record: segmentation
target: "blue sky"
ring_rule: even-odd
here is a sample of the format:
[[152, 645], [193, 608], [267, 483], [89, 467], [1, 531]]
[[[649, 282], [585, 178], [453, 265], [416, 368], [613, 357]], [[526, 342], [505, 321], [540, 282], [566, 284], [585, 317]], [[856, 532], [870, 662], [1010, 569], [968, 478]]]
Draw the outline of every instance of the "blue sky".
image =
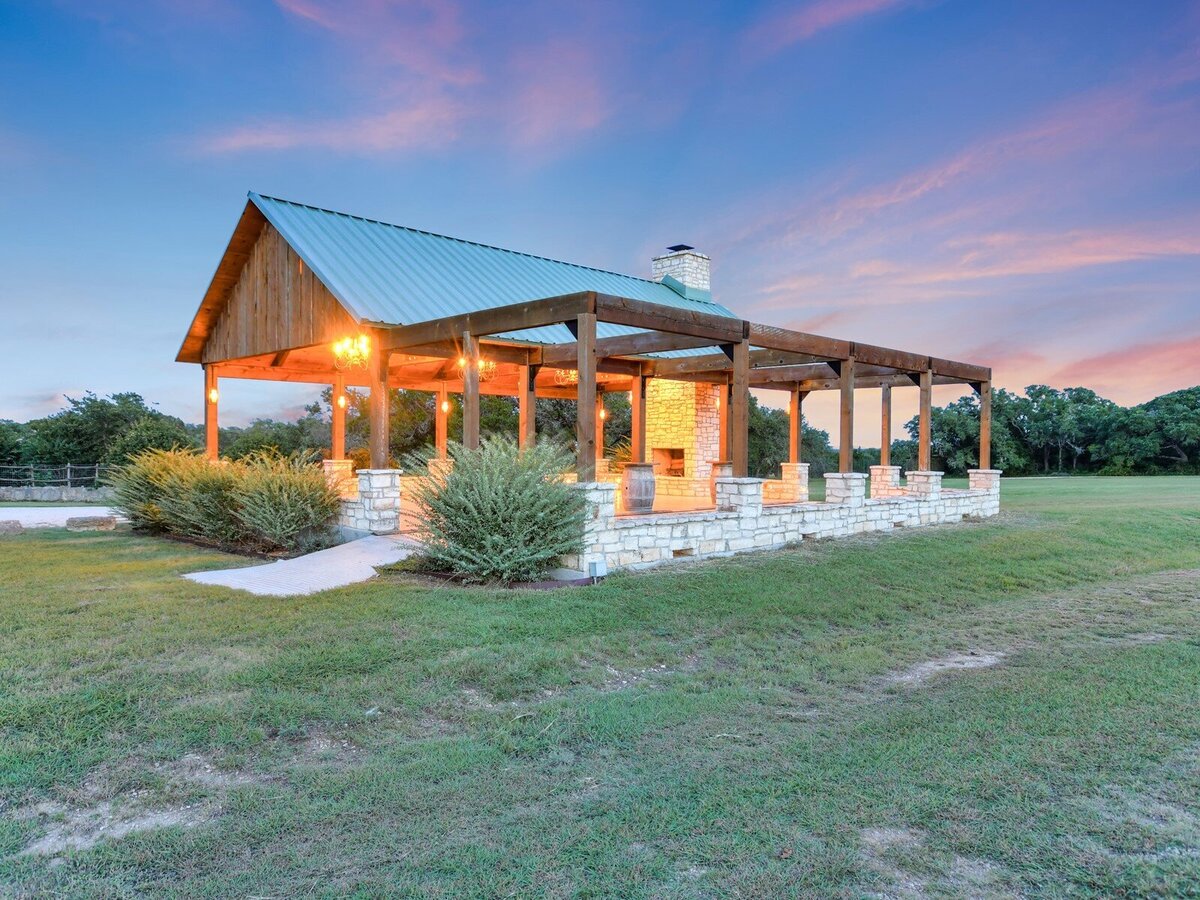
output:
[[[750, 319], [993, 365], [1000, 386], [1087, 384], [1126, 404], [1200, 382], [1200, 7], [1195, 3], [819, 0], [797, 3], [513, 3], [152, 0], [38, 3], [0, 1], [0, 417], [23, 419], [58, 408], [63, 394], [137, 390], [169, 413], [200, 418], [200, 370], [172, 360], [250, 189], [520, 250], [638, 274], [664, 245], [684, 241], [711, 254], [718, 299]], [[312, 393], [298, 387], [231, 383], [222, 390], [225, 421], [293, 413]], [[876, 444], [869, 392], [862, 392], [859, 441]], [[824, 398], [810, 406], [818, 425], [835, 423]], [[898, 392], [897, 424], [916, 401]]]

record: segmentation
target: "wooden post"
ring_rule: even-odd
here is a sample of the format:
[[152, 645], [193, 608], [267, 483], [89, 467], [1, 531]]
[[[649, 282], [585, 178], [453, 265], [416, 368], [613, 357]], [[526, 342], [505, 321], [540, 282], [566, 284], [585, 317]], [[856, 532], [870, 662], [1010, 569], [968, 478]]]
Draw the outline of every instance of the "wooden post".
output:
[[218, 404], [219, 395], [218, 388], [218, 379], [215, 368], [212, 364], [204, 364], [204, 403], [205, 445], [206, 457], [212, 461], [216, 461], [219, 457]]
[[388, 362], [390, 354], [383, 349], [382, 341], [377, 336], [374, 342], [373, 353], [368, 365], [369, 371], [370, 439], [369, 444], [371, 469], [385, 469], [390, 467], [390, 399], [388, 385]]
[[444, 381], [440, 387], [436, 398], [435, 417], [435, 444], [436, 454], [439, 459], [446, 459], [448, 455], [448, 429], [449, 407], [448, 393]]
[[718, 456], [720, 461], [725, 462], [730, 460], [731, 445], [730, 438], [730, 403], [732, 395], [731, 382], [728, 378], [724, 383], [717, 385], [718, 395], [719, 441]]
[[931, 448], [932, 370], [928, 369], [920, 373], [920, 388], [918, 455], [918, 471], [930, 471], [932, 463]]
[[883, 384], [881, 391], [881, 439], [880, 466], [890, 466], [891, 423], [892, 401], [890, 384]]
[[345, 456], [345, 441], [346, 405], [347, 401], [344, 376], [339, 373], [335, 377], [332, 387], [331, 420], [331, 460], [343, 460]]
[[644, 374], [637, 374], [632, 377], [631, 402], [631, 461], [637, 463], [646, 461], [646, 392], [648, 380]]
[[853, 473], [854, 451], [854, 438], [853, 434], [854, 414], [855, 359], [852, 357], [841, 361], [839, 365], [840, 389], [840, 427], [839, 450], [839, 473]]
[[800, 390], [798, 386], [792, 388], [790, 392], [789, 415], [789, 463], [800, 463], [802, 459], [802, 406], [806, 393]]
[[595, 458], [598, 460], [603, 459], [605, 448], [605, 437], [606, 409], [604, 401], [604, 394], [598, 390], [595, 403], [596, 435], [596, 454]]
[[518, 441], [519, 447], [524, 448], [532, 447], [536, 440], [536, 394], [535, 385], [537, 373], [540, 367], [531, 365], [523, 365], [518, 367], [518, 392], [519, 422]]
[[596, 315], [592, 313], [578, 314], [576, 333], [578, 373], [579, 377], [577, 393], [577, 470], [579, 483], [594, 481], [597, 448], [596, 431], [597, 420], [596, 415], [597, 384], [596, 379]]
[[992, 397], [992, 389], [990, 380], [979, 383], [978, 390], [980, 398], [980, 434], [979, 469], [991, 469]]
[[469, 331], [462, 334], [462, 351], [465, 362], [463, 369], [463, 398], [462, 405], [463, 427], [463, 446], [470, 450], [478, 449], [480, 437], [479, 353], [477, 343]]
[[730, 458], [732, 462], [733, 476], [741, 478], [748, 476], [749, 384], [749, 359], [750, 345], [748, 340], [743, 340], [733, 345], [733, 370], [731, 382], [730, 415]]

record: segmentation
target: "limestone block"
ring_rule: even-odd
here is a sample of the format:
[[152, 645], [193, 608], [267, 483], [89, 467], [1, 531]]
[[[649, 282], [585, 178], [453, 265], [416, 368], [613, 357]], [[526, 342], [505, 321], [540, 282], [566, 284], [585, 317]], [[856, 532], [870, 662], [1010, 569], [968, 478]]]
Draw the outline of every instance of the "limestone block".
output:
[[24, 531], [22, 524], [17, 520], [0, 520], [0, 534], [20, 534]]
[[932, 471], [914, 471], [910, 470], [907, 474], [907, 484], [906, 493], [910, 496], [925, 500], [939, 500], [941, 496], [941, 485], [943, 473]]
[[873, 499], [902, 495], [903, 491], [900, 485], [900, 466], [870, 466], [870, 492]]
[[984, 490], [998, 493], [1002, 470], [988, 469], [989, 470], [973, 469], [968, 471], [969, 488], [973, 490]]
[[113, 531], [116, 527], [116, 518], [112, 516], [82, 516], [80, 517], [69, 517], [66, 521], [66, 527], [68, 531], [76, 532], [93, 531]]

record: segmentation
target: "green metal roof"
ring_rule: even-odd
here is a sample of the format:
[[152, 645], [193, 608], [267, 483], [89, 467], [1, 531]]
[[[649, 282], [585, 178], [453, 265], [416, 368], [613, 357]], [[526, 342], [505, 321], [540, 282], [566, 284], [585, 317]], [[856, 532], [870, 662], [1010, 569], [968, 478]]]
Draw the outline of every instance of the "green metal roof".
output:
[[[584, 291], [594, 291], [674, 307], [733, 317], [733, 312], [712, 301], [710, 292], [687, 288], [670, 278], [663, 283], [489, 246], [291, 202], [250, 192], [249, 198], [331, 292], [359, 322], [389, 325], [406, 325], [496, 307]], [[565, 326], [550, 326], [502, 335], [509, 338], [540, 343], [560, 343], [574, 340]], [[639, 329], [599, 322], [599, 337], [635, 333]]]

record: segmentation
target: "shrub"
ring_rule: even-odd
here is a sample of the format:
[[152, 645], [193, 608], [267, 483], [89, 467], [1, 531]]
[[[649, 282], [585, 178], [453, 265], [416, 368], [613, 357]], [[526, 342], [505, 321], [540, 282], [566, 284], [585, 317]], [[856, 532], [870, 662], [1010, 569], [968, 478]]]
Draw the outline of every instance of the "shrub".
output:
[[269, 454], [256, 454], [245, 461], [242, 467], [243, 473], [237, 492], [238, 506], [237, 515], [241, 524], [260, 540], [275, 546], [288, 549], [308, 548], [325, 542], [331, 525], [339, 510], [339, 496], [329, 485], [322, 470], [315, 467], [313, 455], [296, 455], [285, 457]]
[[[494, 437], [485, 439], [478, 450], [467, 450], [456, 444], [449, 448], [454, 465], [446, 475], [417, 481], [411, 492], [412, 501], [420, 508], [418, 535], [426, 545], [427, 559], [433, 567], [459, 575], [469, 581], [532, 581], [542, 576], [562, 555], [581, 552], [586, 504], [583, 494], [560, 478], [572, 460], [563, 447], [546, 442], [521, 451], [511, 439]], [[409, 468], [423, 471], [428, 457], [413, 454], [409, 458]]]
[[212, 463], [197, 451], [150, 449], [134, 455], [127, 464], [114, 471], [107, 480], [114, 492], [113, 505], [127, 516], [136, 529], [166, 532], [226, 547], [267, 551], [308, 549], [327, 540], [340, 501], [308, 454], [285, 457], [263, 451], [241, 460]]

